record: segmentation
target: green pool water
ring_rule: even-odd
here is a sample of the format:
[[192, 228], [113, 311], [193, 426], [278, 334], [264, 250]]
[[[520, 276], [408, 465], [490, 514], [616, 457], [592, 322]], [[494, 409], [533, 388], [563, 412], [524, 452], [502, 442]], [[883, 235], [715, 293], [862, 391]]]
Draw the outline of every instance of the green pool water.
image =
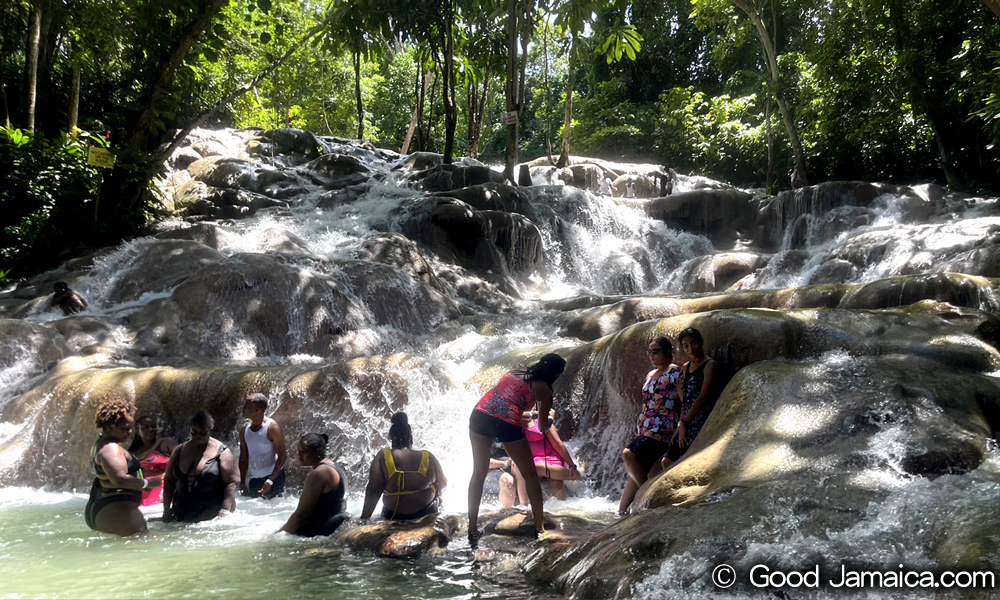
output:
[[307, 540], [274, 533], [294, 508], [294, 499], [277, 500], [273, 504], [258, 500], [240, 502], [239, 512], [224, 519], [200, 524], [166, 524], [152, 519], [148, 534], [124, 539], [93, 532], [84, 524], [83, 509], [87, 499], [80, 494], [55, 494], [20, 488], [0, 489], [0, 598], [319, 598], [368, 599], [525, 598], [542, 590], [530, 589], [519, 574], [502, 575], [516, 581], [499, 581], [488, 565], [476, 564], [464, 539], [453, 541], [445, 554], [410, 560], [381, 559], [372, 555], [343, 549], [332, 539]]

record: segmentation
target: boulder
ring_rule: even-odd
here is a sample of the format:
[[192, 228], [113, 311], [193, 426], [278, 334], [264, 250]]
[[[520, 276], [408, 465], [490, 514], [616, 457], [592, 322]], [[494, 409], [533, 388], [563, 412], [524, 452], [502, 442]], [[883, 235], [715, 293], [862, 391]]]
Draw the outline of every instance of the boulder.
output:
[[265, 131], [247, 141], [247, 153], [256, 156], [273, 156], [277, 154], [296, 155], [300, 157], [291, 161], [300, 164], [316, 158], [320, 155], [321, 144], [314, 134], [304, 130], [293, 128], [285, 128]]
[[669, 196], [653, 199], [646, 204], [646, 211], [649, 216], [663, 221], [672, 227], [705, 235], [719, 248], [731, 248], [739, 238], [750, 238], [754, 228], [757, 209], [749, 194], [733, 190], [718, 190], [706, 189], [702, 190], [675, 193]]
[[254, 215], [258, 210], [280, 206], [287, 207], [287, 203], [252, 192], [240, 189], [220, 188], [207, 185], [200, 181], [194, 180], [180, 186], [174, 193], [174, 213], [183, 216], [191, 216], [202, 215], [229, 218], [246, 218]]
[[495, 211], [478, 211], [462, 201], [446, 198], [429, 197], [418, 200], [406, 207], [406, 217], [402, 225], [403, 232], [408, 237], [422, 242], [447, 260], [466, 268], [488, 275], [507, 289], [513, 290], [510, 277], [530, 274], [541, 261], [543, 248], [540, 231], [530, 220], [521, 215]]
[[593, 340], [645, 320], [731, 308], [764, 308], [782, 310], [801, 308], [836, 307], [850, 309], [875, 309], [909, 305], [924, 300], [946, 302], [957, 306], [995, 310], [994, 290], [1000, 285], [998, 280], [955, 274], [930, 274], [896, 277], [865, 284], [817, 285], [783, 289], [759, 290], [690, 298], [632, 298], [577, 313], [567, 319], [561, 334], [588, 340]]
[[129, 325], [139, 333], [136, 345], [146, 354], [154, 356], [198, 357], [215, 360], [233, 360], [273, 355], [310, 354], [320, 356], [342, 356], [337, 346], [338, 337], [361, 326], [366, 318], [363, 309], [336, 278], [286, 264], [277, 258], [261, 254], [239, 254], [209, 263], [178, 286], [168, 299], [154, 302], [128, 317]]
[[369, 238], [360, 245], [355, 254], [355, 258], [359, 260], [376, 262], [391, 265], [406, 273], [443, 294], [447, 294], [447, 290], [434, 273], [416, 244], [403, 235], [395, 233], [380, 233]]
[[113, 276], [111, 287], [107, 294], [107, 302], [115, 304], [135, 300], [145, 293], [168, 290], [176, 286], [204, 267], [221, 262], [225, 258], [218, 251], [197, 242], [181, 239], [159, 239], [146, 241], [138, 245], [128, 258], [118, 266]]
[[825, 262], [814, 272], [809, 281], [811, 285], [833, 284], [854, 281], [859, 274], [859, 270], [853, 263], [843, 260], [834, 258]]
[[156, 234], [156, 238], [160, 239], [183, 240], [190, 240], [216, 250], [220, 250], [231, 245], [237, 237], [218, 226], [206, 223], [196, 223], [189, 226], [175, 229]]
[[443, 192], [487, 183], [504, 184], [505, 179], [502, 173], [495, 171], [485, 166], [463, 166], [455, 164], [442, 164], [424, 171], [416, 172], [409, 176], [409, 180], [418, 188], [430, 192]]
[[673, 285], [679, 285], [683, 293], [699, 293], [724, 291], [744, 277], [753, 273], [767, 263], [770, 257], [751, 252], [731, 252], [704, 256], [690, 260], [679, 268], [674, 274]]
[[193, 163], [201, 159], [205, 156], [201, 154], [191, 147], [183, 147], [177, 149], [169, 159], [169, 163], [174, 169], [185, 170]]
[[534, 212], [522, 188], [500, 183], [487, 183], [482, 185], [477, 185], [433, 194], [438, 196], [458, 199], [477, 210], [489, 210], [521, 214], [529, 218], [534, 218]]
[[371, 185], [367, 182], [357, 184], [349, 185], [343, 188], [325, 192], [319, 197], [316, 203], [317, 208], [324, 209], [331, 209], [342, 205], [351, 203], [356, 201], [367, 193], [371, 189]]
[[339, 538], [353, 550], [372, 552], [378, 556], [389, 558], [414, 558], [446, 546], [461, 526], [462, 520], [456, 515], [438, 515], [434, 514], [413, 522], [397, 521], [383, 521], [351, 528], [345, 531]]
[[231, 157], [214, 156], [199, 160], [189, 166], [188, 171], [193, 179], [214, 187], [247, 190], [254, 189], [256, 182], [256, 169], [246, 161]]

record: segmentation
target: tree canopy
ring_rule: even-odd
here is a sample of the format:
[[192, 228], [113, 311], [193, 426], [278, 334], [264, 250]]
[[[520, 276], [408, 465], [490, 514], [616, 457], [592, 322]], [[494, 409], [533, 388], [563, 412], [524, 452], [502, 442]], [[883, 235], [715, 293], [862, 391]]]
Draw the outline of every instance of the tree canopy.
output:
[[[363, 138], [378, 146], [476, 156], [490, 163], [551, 155], [552, 138], [562, 137], [561, 160], [572, 154], [654, 162], [772, 191], [786, 187], [793, 167], [811, 182], [838, 179], [939, 182], [958, 190], [998, 190], [1000, 178], [1000, 9], [994, 0], [634, 0], [321, 0], [134, 0], [16, 0], [0, 6], [0, 159], [5, 160], [0, 204], [4, 210], [1, 269], [30, 270], [51, 261], [66, 242], [97, 245], [131, 234], [153, 217], [147, 187], [170, 145], [194, 125], [273, 128], [299, 127], [327, 135]], [[109, 207], [91, 228], [67, 240], [54, 215], [89, 213], [99, 178], [80, 164], [76, 127], [109, 142], [119, 161], [102, 188]], [[73, 185], [44, 184], [48, 195], [24, 187], [63, 167]]]

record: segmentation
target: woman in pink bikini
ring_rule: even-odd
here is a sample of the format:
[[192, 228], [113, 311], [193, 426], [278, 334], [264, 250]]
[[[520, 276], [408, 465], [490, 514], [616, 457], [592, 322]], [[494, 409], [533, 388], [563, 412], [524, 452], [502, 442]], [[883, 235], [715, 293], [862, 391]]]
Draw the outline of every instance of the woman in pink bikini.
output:
[[[165, 474], [171, 453], [177, 447], [177, 442], [172, 438], [158, 436], [157, 422], [152, 416], [143, 416], [135, 421], [136, 434], [128, 451], [140, 461], [140, 467], [145, 478], [161, 477]], [[143, 490], [141, 506], [157, 505], [162, 503], [162, 486]]]
[[[536, 410], [524, 415], [525, 432], [532, 454], [538, 478], [543, 481], [547, 480], [553, 497], [560, 500], [566, 500], [565, 481], [583, 479], [569, 451], [562, 441], [555, 426], [551, 426], [544, 434], [539, 430]], [[511, 464], [511, 473], [516, 484], [518, 504], [525, 505], [528, 500], [525, 479], [516, 465]], [[550, 415], [550, 421], [554, 419], [554, 410]]]

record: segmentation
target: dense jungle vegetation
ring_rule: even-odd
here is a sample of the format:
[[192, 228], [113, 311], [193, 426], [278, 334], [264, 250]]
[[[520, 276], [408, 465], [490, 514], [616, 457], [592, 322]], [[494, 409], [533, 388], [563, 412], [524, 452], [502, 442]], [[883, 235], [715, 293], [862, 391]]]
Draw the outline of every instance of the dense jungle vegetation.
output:
[[[835, 179], [943, 183], [953, 190], [998, 193], [1000, 176], [1000, 0], [332, 0], [12, 0], [0, 9], [0, 280], [51, 266], [67, 248], [104, 245], [134, 234], [158, 215], [148, 184], [174, 147], [192, 127], [300, 127], [324, 135], [358, 138], [403, 152], [427, 150], [507, 165], [545, 155], [565, 164], [570, 154], [659, 163], [751, 187], [783, 190], [794, 167], [811, 183]], [[102, 177], [85, 163], [89, 145], [107, 145], [116, 154], [116, 166]]]

